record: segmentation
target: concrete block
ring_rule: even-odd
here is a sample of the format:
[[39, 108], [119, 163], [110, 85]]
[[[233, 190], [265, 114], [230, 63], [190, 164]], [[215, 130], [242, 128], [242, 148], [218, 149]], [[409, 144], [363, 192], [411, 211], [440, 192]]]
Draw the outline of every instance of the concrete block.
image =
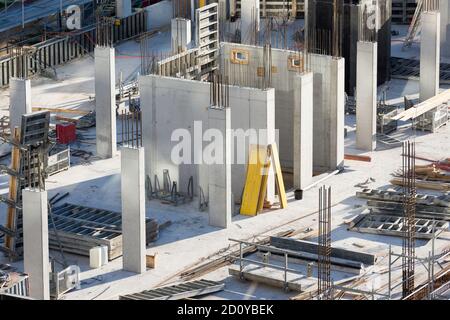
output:
[[175, 18], [171, 20], [171, 34], [172, 52], [175, 53], [186, 51], [192, 39], [191, 36], [191, 21], [187, 19], [181, 18]]
[[123, 147], [121, 150], [121, 186], [122, 208], [123, 256], [123, 269], [131, 272], [142, 273], [146, 271], [145, 255], [146, 251], [145, 218], [145, 180], [144, 157], [144, 148], [139, 148]]
[[95, 90], [96, 112], [96, 139], [97, 155], [103, 158], [110, 158], [114, 156], [117, 150], [116, 143], [116, 133], [115, 88], [115, 53], [114, 48], [97, 46], [95, 49]]
[[131, 15], [132, 13], [132, 9], [131, 0], [117, 0], [115, 1], [116, 5], [116, 17], [119, 18], [125, 18]]
[[440, 12], [422, 12], [421, 17], [421, 23], [422, 27], [421, 36], [420, 59], [420, 101], [425, 101], [439, 93], [440, 53]]
[[294, 176], [293, 186], [297, 189], [303, 189], [311, 184], [313, 176], [313, 74], [310, 72], [296, 76], [294, 79], [295, 83], [294, 98], [293, 131], [294, 131], [293, 142]]
[[376, 127], [377, 105], [377, 54], [378, 44], [375, 42], [369, 42], [359, 41], [357, 44], [357, 96], [356, 119], [356, 148], [367, 151], [373, 151], [376, 147]]
[[32, 112], [31, 97], [31, 81], [27, 79], [11, 78], [10, 83], [10, 124], [11, 132], [15, 132], [14, 131], [15, 126], [20, 128], [21, 123], [22, 115]]
[[24, 264], [24, 272], [29, 275], [30, 297], [41, 300], [50, 300], [49, 277], [49, 257], [48, 234], [48, 210], [47, 191], [42, 191], [26, 189], [22, 191], [23, 203], [23, 218]]
[[223, 143], [216, 143], [215, 146], [222, 149], [222, 156], [221, 163], [213, 164], [208, 164], [209, 178], [208, 188], [209, 214], [209, 224], [212, 226], [226, 228], [232, 223], [232, 204], [231, 181], [231, 119], [230, 108], [220, 109], [208, 108], [208, 121], [210, 129], [217, 129], [223, 136]]

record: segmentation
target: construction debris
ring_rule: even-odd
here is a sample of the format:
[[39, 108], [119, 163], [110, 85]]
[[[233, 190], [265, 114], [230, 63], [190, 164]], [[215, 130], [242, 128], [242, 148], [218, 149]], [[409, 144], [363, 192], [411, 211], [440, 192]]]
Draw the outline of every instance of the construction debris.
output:
[[177, 300], [190, 298], [208, 294], [218, 292], [224, 289], [225, 284], [213, 281], [206, 280], [202, 279], [197, 281], [187, 282], [175, 285], [157, 288], [156, 289], [148, 290], [133, 294], [123, 295], [119, 296], [119, 300]]

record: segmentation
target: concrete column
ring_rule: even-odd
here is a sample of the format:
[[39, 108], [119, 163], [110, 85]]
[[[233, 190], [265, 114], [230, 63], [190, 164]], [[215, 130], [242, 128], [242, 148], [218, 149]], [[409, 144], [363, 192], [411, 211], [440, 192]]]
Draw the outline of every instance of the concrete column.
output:
[[97, 155], [104, 158], [110, 158], [114, 156], [117, 150], [116, 143], [116, 122], [115, 89], [115, 53], [114, 48], [97, 46], [95, 49], [95, 90], [96, 112], [96, 135]]
[[145, 255], [146, 251], [145, 214], [146, 210], [145, 205], [146, 200], [145, 195], [145, 178], [144, 155], [144, 148], [139, 148], [125, 147], [121, 149], [121, 187], [122, 207], [123, 269], [131, 272], [142, 273], [146, 271], [146, 259]]
[[344, 161], [344, 140], [345, 112], [345, 60], [342, 58], [332, 58], [331, 63], [330, 96], [330, 110], [327, 119], [329, 122], [329, 133], [330, 145], [328, 162], [328, 166], [330, 169], [334, 169], [343, 165]]
[[294, 132], [293, 143], [293, 159], [294, 179], [293, 184], [295, 189], [303, 189], [311, 184], [313, 175], [313, 72], [309, 72], [298, 75], [294, 77], [294, 105], [293, 128]]
[[181, 18], [175, 18], [171, 20], [171, 33], [172, 53], [179, 53], [187, 50], [187, 46], [191, 43], [191, 21], [187, 19]]
[[221, 147], [218, 143], [214, 146], [217, 148], [222, 148], [222, 159], [221, 163], [207, 164], [208, 168], [208, 178], [209, 224], [212, 226], [226, 228], [232, 223], [232, 205], [231, 182], [231, 121], [230, 108], [220, 109], [208, 108], [208, 121], [210, 129], [217, 129], [223, 136], [223, 143]]
[[42, 300], [50, 300], [49, 277], [49, 256], [48, 233], [48, 212], [47, 191], [41, 191], [26, 189], [22, 191], [23, 201], [23, 224], [24, 258], [24, 272], [29, 275], [30, 297]]
[[439, 93], [439, 88], [440, 53], [440, 12], [422, 12], [421, 17], [422, 30], [421, 33], [420, 62], [420, 100], [425, 101]]
[[241, 43], [252, 44], [252, 39], [254, 40], [253, 32], [255, 28], [255, 22], [256, 24], [256, 30], [259, 31], [260, 25], [260, 0], [246, 0], [241, 2]]
[[131, 15], [132, 13], [132, 9], [131, 0], [116, 0], [116, 17], [119, 18], [125, 18]]
[[21, 123], [22, 115], [32, 112], [31, 97], [31, 84], [30, 80], [18, 78], [11, 78], [10, 83], [10, 124], [11, 132], [14, 132], [14, 127], [19, 127], [20, 129]]
[[441, 18], [440, 27], [440, 43], [441, 53], [443, 57], [450, 58], [450, 0], [440, 0], [440, 20]]
[[376, 147], [376, 127], [377, 105], [377, 54], [378, 44], [375, 42], [358, 41], [357, 46], [357, 76], [356, 99], [356, 148], [367, 151], [373, 151]]

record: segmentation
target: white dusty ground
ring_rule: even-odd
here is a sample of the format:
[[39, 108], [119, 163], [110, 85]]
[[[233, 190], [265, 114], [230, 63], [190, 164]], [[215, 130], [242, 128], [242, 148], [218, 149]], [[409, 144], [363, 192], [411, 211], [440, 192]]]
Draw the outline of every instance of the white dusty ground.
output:
[[[254, 217], [235, 216], [229, 229], [220, 229], [208, 226], [207, 213], [198, 212], [196, 200], [189, 204], [176, 207], [161, 203], [157, 200], [147, 201], [147, 216], [155, 218], [161, 223], [170, 220], [173, 224], [161, 231], [159, 240], [147, 248], [147, 254], [157, 253], [156, 267], [139, 276], [122, 270], [121, 257], [98, 269], [90, 269], [88, 258], [68, 255], [69, 262], [78, 264], [82, 270], [82, 289], [68, 293], [64, 299], [116, 299], [122, 294], [137, 292], [177, 280], [176, 275], [188, 267], [223, 255], [232, 243], [229, 238], [253, 240], [263, 235], [270, 235], [286, 229], [317, 228], [318, 186], [306, 191], [302, 201], [294, 201], [292, 190], [288, 194], [289, 204], [287, 209], [267, 212]], [[368, 155], [372, 157], [372, 162], [345, 161], [345, 172], [326, 179], [325, 183], [332, 187], [332, 204], [333, 246], [372, 252], [386, 252], [390, 243], [395, 252], [401, 252], [401, 238], [364, 234], [348, 231], [344, 222], [354, 217], [364, 209], [365, 201], [355, 198], [356, 184], [366, 181], [370, 177], [376, 180], [370, 184], [370, 188], [389, 188], [390, 174], [401, 166], [401, 148], [385, 149], [381, 147], [375, 152], [362, 153], [354, 148], [354, 116], [346, 116], [346, 124], [349, 132], [345, 142], [346, 153]], [[46, 183], [50, 197], [57, 192], [70, 192], [67, 202], [117, 211], [121, 211], [120, 176], [120, 155], [106, 161], [93, 158], [90, 163], [74, 159], [75, 163], [69, 170], [50, 177]], [[38, 78], [32, 81], [34, 106], [65, 107], [91, 109], [94, 105], [88, 100], [94, 91], [92, 58], [88, 57], [57, 69], [59, 81]], [[209, 273], [204, 278], [226, 282], [226, 290], [208, 297], [218, 299], [285, 299], [296, 294], [248, 282], [241, 282], [228, 275], [228, 267]], [[435, 134], [418, 132], [413, 133], [407, 126], [394, 135], [402, 140], [415, 135], [417, 155], [434, 159], [440, 159], [450, 156], [450, 126], [446, 125]], [[137, 70], [139, 63], [139, 45], [135, 42], [128, 42], [119, 46], [117, 50], [117, 73], [123, 71], [125, 77]], [[394, 80], [389, 84], [388, 99], [393, 99], [418, 92], [418, 83], [413, 81]], [[166, 51], [170, 42], [167, 32], [153, 37], [154, 45], [161, 51]], [[93, 150], [94, 128], [84, 135], [88, 143], [80, 143], [72, 147]], [[417, 255], [424, 257], [428, 255], [431, 243], [417, 240]], [[437, 249], [450, 245], [450, 236], [445, 232], [436, 243]], [[8, 91], [3, 89], [0, 93], [0, 108], [8, 108]], [[8, 189], [7, 176], [0, 176], [0, 193], [5, 194]], [[6, 207], [2, 205], [0, 209], [0, 223], [5, 219]], [[351, 275], [333, 273], [334, 281]], [[22, 269], [22, 262], [12, 264]], [[59, 253], [52, 251], [54, 257], [59, 259]], [[386, 265], [385, 258], [379, 264]], [[0, 263], [7, 261], [1, 256]], [[6, 157], [2, 162], [10, 163]], [[382, 282], [387, 280], [383, 275]]]

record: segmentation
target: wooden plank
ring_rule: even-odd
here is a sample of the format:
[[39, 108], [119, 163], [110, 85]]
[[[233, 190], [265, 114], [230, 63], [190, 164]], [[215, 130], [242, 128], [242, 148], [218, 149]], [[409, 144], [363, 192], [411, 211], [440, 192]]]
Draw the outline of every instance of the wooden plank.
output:
[[269, 145], [269, 152], [272, 156], [272, 159], [276, 176], [276, 185], [278, 192], [281, 208], [286, 208], [287, 206], [287, 201], [284, 183], [282, 173], [281, 164], [279, 158], [279, 154], [277, 146], [274, 142], [273, 144]]
[[414, 119], [435, 108], [443, 104], [447, 104], [450, 99], [450, 89], [449, 89], [427, 100], [420, 103], [415, 106], [404, 111], [393, 117], [392, 120], [400, 120], [404, 121]]
[[[16, 225], [16, 208], [8, 205], [7, 215], [6, 228], [15, 231], [17, 226]], [[17, 176], [11, 175], [9, 181], [9, 199], [14, 202], [17, 202], [17, 195], [18, 181]], [[20, 152], [19, 147], [13, 146], [11, 156], [11, 169], [18, 172], [20, 168]], [[8, 236], [10, 235], [5, 235], [5, 246], [11, 251], [15, 251], [14, 244], [14, 237]], [[16, 127], [14, 130], [14, 139], [18, 144], [20, 140], [20, 130]]]
[[357, 155], [349, 154], [345, 154], [344, 156], [344, 160], [362, 161], [363, 162], [371, 162], [371, 157], [367, 156]]
[[255, 216], [257, 213], [263, 179], [264, 166], [267, 161], [267, 147], [263, 146], [255, 145], [250, 145], [249, 150], [249, 158], [247, 166], [246, 180], [243, 192], [242, 198], [242, 202], [240, 210], [240, 214], [245, 215], [251, 216]]

